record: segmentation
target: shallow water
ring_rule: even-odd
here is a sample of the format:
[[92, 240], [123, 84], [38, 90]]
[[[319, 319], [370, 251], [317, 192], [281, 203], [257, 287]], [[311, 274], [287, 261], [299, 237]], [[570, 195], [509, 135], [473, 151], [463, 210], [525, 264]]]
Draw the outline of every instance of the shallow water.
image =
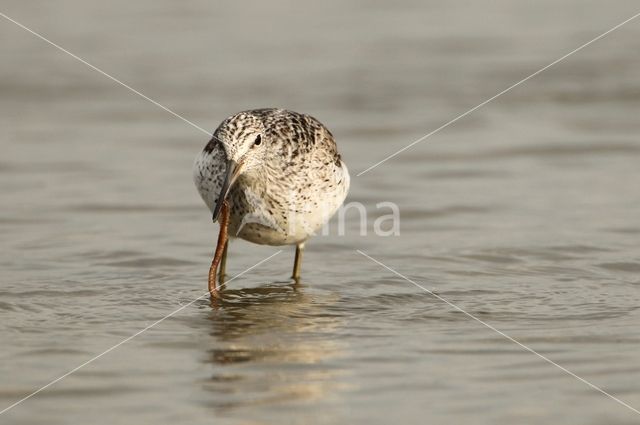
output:
[[[253, 423], [612, 424], [638, 423], [640, 416], [359, 254], [357, 248], [627, 403], [640, 410], [640, 167], [640, 79], [640, 21], [631, 23], [388, 162], [357, 178], [355, 174], [636, 13], [636, 2], [521, 1], [428, 3], [334, 2], [302, 6], [292, 2], [210, 4], [206, 2], [4, 2], [0, 10], [209, 130], [230, 113], [251, 107], [280, 106], [311, 113], [332, 129], [353, 176], [350, 198], [368, 207], [368, 236], [360, 236], [355, 211], [348, 213], [347, 234], [318, 237], [308, 244], [301, 287], [287, 281], [293, 257], [291, 247], [233, 281], [214, 309], [202, 295], [216, 231], [191, 182], [191, 163], [207, 136], [0, 18], [0, 124], [0, 232], [2, 236], [0, 300], [0, 410], [185, 305], [184, 309], [0, 416], [1, 423]], [[236, 274], [278, 251], [237, 241], [231, 246], [230, 272]], [[372, 232], [374, 218], [389, 211], [375, 205], [394, 201], [401, 209], [400, 237], [379, 237]]]

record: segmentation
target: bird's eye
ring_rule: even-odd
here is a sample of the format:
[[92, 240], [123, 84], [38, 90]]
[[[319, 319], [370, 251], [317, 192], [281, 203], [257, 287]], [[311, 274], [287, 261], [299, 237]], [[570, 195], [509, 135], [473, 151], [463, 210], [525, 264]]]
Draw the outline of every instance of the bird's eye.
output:
[[255, 140], [254, 143], [255, 146], [259, 146], [260, 145], [262, 140], [261, 139], [261, 135], [258, 135]]

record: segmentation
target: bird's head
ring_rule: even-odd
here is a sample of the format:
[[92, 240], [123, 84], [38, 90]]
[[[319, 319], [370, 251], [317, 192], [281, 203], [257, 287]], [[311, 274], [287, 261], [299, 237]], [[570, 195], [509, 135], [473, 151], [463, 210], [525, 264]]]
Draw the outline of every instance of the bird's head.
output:
[[242, 112], [228, 118], [220, 124], [213, 136], [223, 147], [226, 157], [226, 169], [222, 185], [213, 214], [213, 222], [217, 220], [222, 204], [233, 185], [241, 174], [251, 172], [257, 169], [262, 165], [266, 152], [266, 129], [261, 119], [257, 116], [249, 112]]

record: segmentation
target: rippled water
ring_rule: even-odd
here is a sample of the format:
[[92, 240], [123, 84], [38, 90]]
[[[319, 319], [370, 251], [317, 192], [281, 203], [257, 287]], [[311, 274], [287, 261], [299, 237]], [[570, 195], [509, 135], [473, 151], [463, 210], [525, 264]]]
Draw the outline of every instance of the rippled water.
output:
[[[640, 408], [640, 166], [640, 79], [640, 21], [629, 24], [402, 154], [358, 178], [355, 174], [639, 11], [635, 1], [583, 1], [373, 2], [273, 3], [145, 2], [15, 1], [3, 1], [0, 10], [209, 130], [230, 113], [251, 107], [280, 106], [313, 114], [332, 129], [354, 177], [350, 199], [369, 206], [368, 236], [359, 236], [357, 215], [348, 213], [348, 235], [318, 237], [308, 245], [301, 287], [288, 281], [293, 255], [290, 248], [230, 283], [223, 299], [214, 308], [203, 298], [0, 416], [0, 423], [123, 423], [322, 424], [351, 423], [598, 424], [637, 423], [640, 416], [359, 254], [357, 248], [636, 408]], [[191, 163], [207, 136], [0, 18], [0, 205], [0, 345], [0, 410], [202, 295], [216, 231], [191, 182]], [[230, 273], [238, 273], [277, 251], [236, 241], [231, 248]], [[374, 217], [389, 212], [376, 203], [394, 201], [401, 209], [401, 236], [384, 238], [372, 234]]]

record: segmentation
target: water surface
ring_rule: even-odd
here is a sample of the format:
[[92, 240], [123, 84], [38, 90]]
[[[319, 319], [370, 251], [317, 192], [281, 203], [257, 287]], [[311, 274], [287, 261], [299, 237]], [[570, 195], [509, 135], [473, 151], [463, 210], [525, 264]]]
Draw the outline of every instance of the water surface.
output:
[[[404, 153], [358, 178], [355, 174], [636, 13], [636, 2], [553, 1], [404, 2], [242, 3], [31, 1], [3, 1], [0, 10], [209, 130], [234, 111], [255, 107], [280, 106], [313, 114], [330, 127], [353, 174], [350, 200], [364, 203], [369, 210], [368, 235], [360, 237], [356, 213], [348, 214], [347, 234], [319, 237], [309, 243], [300, 287], [287, 280], [294, 256], [291, 247], [233, 282], [216, 308], [201, 300], [0, 416], [1, 423], [100, 423], [341, 424], [345, 423], [636, 424], [639, 416], [357, 253], [358, 248], [629, 404], [640, 409], [640, 167], [640, 79], [640, 22], [633, 22]], [[191, 182], [191, 163], [207, 136], [2, 19], [0, 23], [0, 149], [0, 270], [0, 410], [203, 294], [216, 231]], [[239, 273], [277, 250], [236, 241], [231, 248], [230, 273]], [[387, 238], [372, 234], [374, 218], [389, 211], [375, 207], [386, 200], [401, 208], [401, 235]]]

